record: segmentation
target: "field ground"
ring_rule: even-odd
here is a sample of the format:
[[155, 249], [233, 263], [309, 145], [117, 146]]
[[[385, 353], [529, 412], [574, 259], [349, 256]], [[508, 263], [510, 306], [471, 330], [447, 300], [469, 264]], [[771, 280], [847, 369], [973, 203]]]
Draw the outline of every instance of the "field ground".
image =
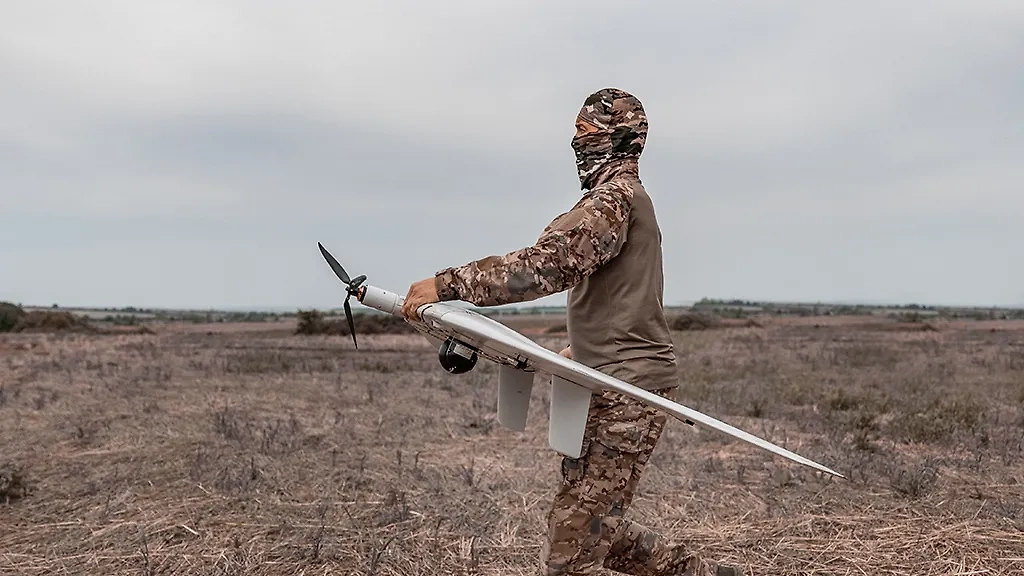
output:
[[[0, 334], [0, 486], [12, 499], [0, 499], [0, 574], [534, 574], [544, 520], [557, 479], [560, 458], [546, 447], [546, 386], [536, 386], [528, 433], [520, 435], [495, 424], [496, 368], [482, 363], [469, 375], [451, 376], [441, 370], [429, 341], [415, 335], [362, 335], [358, 352], [346, 336], [293, 336], [291, 323], [151, 325], [155, 334]], [[682, 368], [680, 401], [847, 473], [850, 481], [830, 480], [723, 436], [670, 421], [629, 514], [715, 559], [744, 565], [754, 575], [827, 574], [1024, 574], [1024, 323], [1005, 321], [932, 324], [899, 324], [830, 317], [765, 320], [761, 325], [675, 333]], [[536, 337], [552, 350], [564, 346], [564, 336], [544, 335], [538, 323]]]

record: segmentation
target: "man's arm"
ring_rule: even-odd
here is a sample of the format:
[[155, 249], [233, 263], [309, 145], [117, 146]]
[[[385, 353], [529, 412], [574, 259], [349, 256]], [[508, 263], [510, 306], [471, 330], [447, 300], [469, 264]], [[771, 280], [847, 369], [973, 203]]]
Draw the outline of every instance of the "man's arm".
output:
[[500, 256], [490, 256], [459, 267], [448, 268], [435, 274], [435, 285], [439, 301], [463, 300], [479, 306], [491, 306], [532, 300], [567, 290], [618, 254], [625, 239], [633, 192], [626, 184], [610, 183], [593, 189], [569, 211], [550, 223], [534, 245]]

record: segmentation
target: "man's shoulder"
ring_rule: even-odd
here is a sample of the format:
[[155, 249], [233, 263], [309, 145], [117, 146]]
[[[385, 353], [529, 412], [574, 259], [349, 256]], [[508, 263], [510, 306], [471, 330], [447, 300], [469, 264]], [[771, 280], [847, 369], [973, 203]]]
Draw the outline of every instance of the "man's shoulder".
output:
[[638, 182], [626, 179], [615, 179], [600, 184], [589, 190], [580, 201], [580, 204], [599, 212], [604, 212], [610, 208], [621, 218], [626, 216], [632, 209], [636, 196], [644, 194], [641, 188], [637, 188]]
[[606, 196], [624, 196], [630, 199], [639, 191], [643, 191], [643, 186], [639, 179], [635, 178], [616, 178], [600, 184], [589, 190], [587, 196], [597, 197]]

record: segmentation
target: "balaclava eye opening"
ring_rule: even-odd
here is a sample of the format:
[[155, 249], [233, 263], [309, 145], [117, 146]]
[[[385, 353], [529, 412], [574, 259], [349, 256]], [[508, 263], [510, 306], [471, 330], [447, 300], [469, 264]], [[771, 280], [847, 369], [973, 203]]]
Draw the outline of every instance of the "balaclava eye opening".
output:
[[596, 176], [609, 167], [626, 160], [638, 160], [643, 150], [648, 128], [646, 114], [639, 100], [627, 92], [613, 88], [605, 88], [590, 95], [585, 101], [578, 118], [599, 129], [573, 138], [572, 147], [575, 153], [579, 178], [583, 189], [591, 188]]

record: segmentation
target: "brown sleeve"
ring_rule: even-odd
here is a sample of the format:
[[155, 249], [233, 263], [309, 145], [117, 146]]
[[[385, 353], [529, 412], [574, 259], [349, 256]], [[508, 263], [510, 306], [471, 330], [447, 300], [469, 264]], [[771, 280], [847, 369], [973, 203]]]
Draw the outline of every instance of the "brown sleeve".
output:
[[568, 212], [561, 215], [548, 225], [534, 245], [499, 256], [489, 256], [462, 266], [444, 269], [435, 275], [435, 284], [440, 301], [463, 300], [478, 306], [491, 306], [528, 301], [567, 290], [618, 254], [626, 236], [633, 191], [625, 184], [609, 183], [591, 190]]

